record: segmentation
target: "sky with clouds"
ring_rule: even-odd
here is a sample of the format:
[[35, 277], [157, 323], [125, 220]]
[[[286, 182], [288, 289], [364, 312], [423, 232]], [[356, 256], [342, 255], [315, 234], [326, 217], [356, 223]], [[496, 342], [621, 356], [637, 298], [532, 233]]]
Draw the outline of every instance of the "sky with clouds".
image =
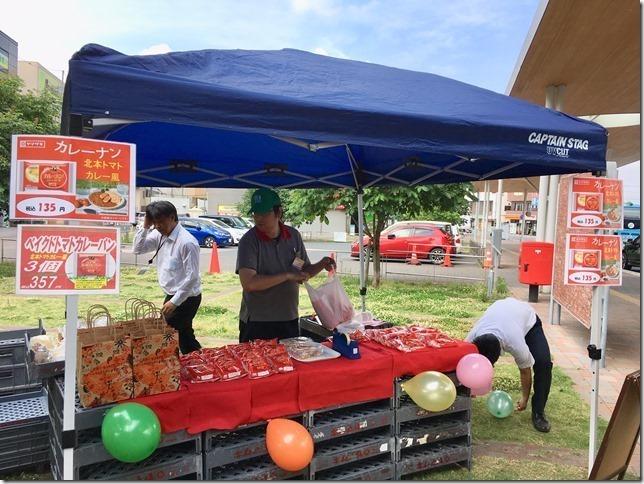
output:
[[[504, 93], [538, 5], [539, 0], [290, 0], [113, 0], [109, 2], [93, 0], [65, 0], [57, 1], [15, 0], [3, 3], [0, 29], [19, 43], [18, 49], [19, 59], [37, 61], [60, 77], [73, 53], [86, 43], [98, 43], [128, 54], [153, 54], [173, 51], [207, 49], [269, 49], [296, 48], [321, 54], [370, 62], [442, 75], [499, 92]], [[620, 176], [626, 180], [626, 199], [639, 200], [639, 162], [620, 169]]]
[[348, 58], [443, 75], [504, 93], [539, 0], [374, 0], [356, 1], [324, 0], [228, 0], [192, 1], [146, 0], [128, 1], [64, 0], [57, 2], [18, 0], [3, 4], [0, 29], [19, 43], [19, 59], [38, 61], [59, 76], [73, 53], [86, 43], [98, 43], [128, 54], [154, 53], [211, 48], [224, 49], [268, 49], [295, 48], [332, 56]]

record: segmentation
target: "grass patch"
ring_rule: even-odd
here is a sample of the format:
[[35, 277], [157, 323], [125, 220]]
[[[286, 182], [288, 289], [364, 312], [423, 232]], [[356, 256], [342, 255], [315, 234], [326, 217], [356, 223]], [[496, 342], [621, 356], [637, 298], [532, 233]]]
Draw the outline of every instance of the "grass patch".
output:
[[0, 278], [11, 277], [15, 277], [15, 263], [13, 262], [3, 262], [1, 263], [0, 264]]
[[510, 480], [584, 480], [588, 478], [585, 468], [542, 461], [518, 460], [485, 456], [473, 459], [472, 471], [454, 466], [425, 473], [420, 473], [413, 476], [413, 480], [445, 480], [449, 481], [468, 480], [493, 480], [497, 481]]
[[[546, 434], [535, 431], [532, 426], [530, 407], [522, 412], [515, 411], [506, 419], [497, 419], [488, 412], [486, 405], [486, 396], [473, 398], [472, 425], [473, 437], [475, 441], [504, 441], [579, 449], [586, 449], [588, 445], [589, 425], [589, 407], [573, 389], [573, 381], [555, 365], [553, 369], [553, 376], [550, 394], [546, 408], [546, 414], [552, 425], [552, 431]], [[515, 402], [521, 397], [521, 388], [518, 369], [509, 357], [505, 356], [495, 365], [494, 374], [493, 389], [507, 391]], [[600, 418], [598, 428], [600, 442], [608, 422]]]

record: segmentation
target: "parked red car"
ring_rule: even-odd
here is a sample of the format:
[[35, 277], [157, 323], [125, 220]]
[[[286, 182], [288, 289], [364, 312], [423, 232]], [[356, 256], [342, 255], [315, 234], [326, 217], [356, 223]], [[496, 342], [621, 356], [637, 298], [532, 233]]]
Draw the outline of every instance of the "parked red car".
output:
[[[445, 253], [456, 254], [453, 237], [438, 226], [424, 223], [410, 223], [403, 225], [397, 223], [395, 227], [386, 229], [382, 232], [380, 240], [380, 251], [382, 259], [406, 259], [410, 257], [415, 248], [418, 259], [426, 259], [433, 263], [442, 264]], [[359, 245], [357, 240], [351, 246], [351, 257], [359, 257]], [[369, 237], [365, 235], [362, 246], [363, 251], [371, 241]]]

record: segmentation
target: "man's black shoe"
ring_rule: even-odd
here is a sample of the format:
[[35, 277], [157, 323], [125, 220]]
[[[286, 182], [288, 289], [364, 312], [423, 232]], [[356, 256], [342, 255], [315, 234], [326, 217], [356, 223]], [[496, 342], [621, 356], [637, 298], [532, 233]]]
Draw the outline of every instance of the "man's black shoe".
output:
[[537, 431], [546, 433], [550, 431], [551, 426], [547, 419], [546, 419], [544, 414], [533, 414], [532, 416], [533, 426]]

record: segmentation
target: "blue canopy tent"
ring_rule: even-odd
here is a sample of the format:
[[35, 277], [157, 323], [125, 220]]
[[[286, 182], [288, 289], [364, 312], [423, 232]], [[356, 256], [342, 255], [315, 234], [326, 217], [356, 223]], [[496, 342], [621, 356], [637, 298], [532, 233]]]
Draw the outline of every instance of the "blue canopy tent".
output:
[[[360, 234], [362, 238], [362, 189], [373, 186], [435, 184], [605, 170], [607, 131], [600, 125], [441, 76], [328, 57], [290, 49], [275, 51], [207, 50], [131, 57], [96, 44], [88, 44], [72, 57], [65, 87], [62, 132], [70, 134], [137, 144], [137, 186], [238, 188], [267, 186], [280, 188], [353, 187], [358, 191]], [[361, 293], [366, 292], [361, 252]]]

